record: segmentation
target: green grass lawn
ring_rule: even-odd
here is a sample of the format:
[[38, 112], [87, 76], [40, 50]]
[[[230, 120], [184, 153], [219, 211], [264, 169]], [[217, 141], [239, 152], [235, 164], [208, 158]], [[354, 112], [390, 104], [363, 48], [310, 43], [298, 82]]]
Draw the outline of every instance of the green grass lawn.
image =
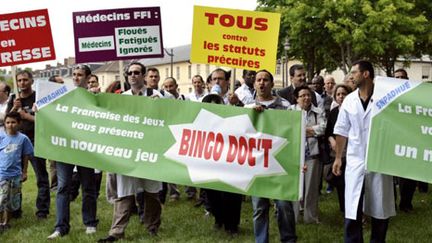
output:
[[[213, 229], [214, 218], [204, 216], [204, 208], [193, 208], [193, 202], [186, 200], [183, 193], [180, 201], [172, 202], [167, 202], [163, 209], [161, 226], [159, 236], [150, 238], [144, 227], [140, 224], [137, 216], [133, 216], [126, 231], [126, 238], [120, 242], [250, 242], [254, 241], [251, 203], [249, 199], [243, 202], [240, 232], [237, 236], [233, 237], [221, 231]], [[36, 184], [32, 169], [29, 167], [29, 179], [23, 186], [23, 218], [11, 221], [12, 229], [0, 235], [0, 243], [19, 242], [47, 242], [46, 238], [53, 230], [55, 222], [55, 193], [51, 193], [51, 213], [47, 220], [40, 221], [34, 216], [35, 210]], [[414, 199], [414, 211], [408, 214], [399, 211], [396, 217], [391, 219], [386, 242], [432, 242], [432, 193], [425, 194], [416, 192]], [[297, 224], [298, 242], [343, 242], [343, 217], [338, 210], [336, 192], [321, 196], [319, 205], [320, 211], [321, 225], [311, 225]], [[81, 216], [81, 196], [71, 203], [71, 230], [69, 234], [55, 241], [60, 242], [95, 242], [100, 238], [106, 236], [111, 224], [112, 206], [105, 200], [105, 189], [103, 180], [103, 186], [101, 190], [101, 195], [98, 200], [98, 217], [100, 221], [97, 233], [90, 236], [86, 235]], [[278, 242], [279, 236], [276, 222], [273, 216], [271, 222], [270, 242]], [[369, 242], [369, 225], [367, 225], [364, 232], [365, 242]]]

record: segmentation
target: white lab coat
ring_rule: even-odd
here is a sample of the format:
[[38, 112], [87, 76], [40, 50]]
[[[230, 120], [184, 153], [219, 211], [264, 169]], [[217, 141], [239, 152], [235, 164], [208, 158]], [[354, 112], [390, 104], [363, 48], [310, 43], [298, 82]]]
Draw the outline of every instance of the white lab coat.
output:
[[385, 175], [366, 171], [365, 162], [367, 140], [371, 118], [371, 109], [373, 104], [373, 100], [370, 101], [365, 112], [363, 107], [359, 95], [358, 89], [346, 97], [340, 109], [337, 121], [334, 129], [334, 133], [348, 138], [347, 157], [347, 161], [345, 175], [345, 218], [351, 219], [355, 220], [359, 201], [363, 185], [365, 191], [363, 205], [363, 211], [365, 214], [378, 219], [385, 219], [395, 215], [395, 209], [393, 180], [392, 176]]

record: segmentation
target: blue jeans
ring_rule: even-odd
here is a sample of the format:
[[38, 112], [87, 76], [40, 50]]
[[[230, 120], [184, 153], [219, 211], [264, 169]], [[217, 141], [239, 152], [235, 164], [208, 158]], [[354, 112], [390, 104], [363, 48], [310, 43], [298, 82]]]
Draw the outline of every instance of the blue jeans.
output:
[[44, 158], [34, 157], [31, 159], [31, 163], [36, 176], [36, 177], [38, 192], [36, 200], [36, 209], [37, 207], [36, 215], [45, 215], [49, 214], [50, 202], [50, 195], [49, 178], [48, 173], [46, 167], [46, 161]]
[[[253, 213], [254, 230], [255, 240], [258, 243], [269, 243], [269, 216], [270, 200], [266, 198], [252, 197]], [[274, 200], [277, 210], [277, 218], [280, 237], [280, 242], [296, 242], [295, 219], [294, 213], [293, 206], [291, 201], [278, 200]]]
[[[56, 206], [57, 212], [55, 229], [59, 231], [63, 235], [68, 234], [70, 227], [69, 223], [70, 219], [70, 204], [69, 191], [72, 179], [73, 169], [75, 165], [58, 162], [56, 163], [57, 171], [58, 183], [56, 199]], [[97, 203], [96, 198], [96, 187], [94, 173], [94, 169], [85, 167], [77, 166], [79, 178], [82, 186], [82, 216], [84, 225], [88, 227], [96, 227], [98, 221], [96, 218]]]

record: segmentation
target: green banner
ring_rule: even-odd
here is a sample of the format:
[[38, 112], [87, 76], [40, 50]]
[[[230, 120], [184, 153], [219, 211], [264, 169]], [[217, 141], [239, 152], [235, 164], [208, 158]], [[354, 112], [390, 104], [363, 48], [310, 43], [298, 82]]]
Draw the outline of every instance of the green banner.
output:
[[378, 77], [375, 81], [375, 87], [373, 99], [374, 104], [372, 111], [367, 157], [367, 169], [371, 171], [432, 183], [432, 104], [430, 101], [430, 96], [432, 92], [432, 84], [399, 79]]
[[65, 86], [47, 89], [39, 88], [37, 100], [39, 110], [36, 117], [36, 139], [35, 152], [37, 156], [126, 175], [198, 187], [208, 188], [270, 198], [290, 200], [299, 200], [301, 184], [300, 180], [303, 148], [302, 143], [302, 112], [270, 110], [258, 113], [251, 109], [221, 105], [164, 99], [152, 99], [147, 97], [110, 94], [103, 93], [95, 95], [80, 88], [72, 89]]

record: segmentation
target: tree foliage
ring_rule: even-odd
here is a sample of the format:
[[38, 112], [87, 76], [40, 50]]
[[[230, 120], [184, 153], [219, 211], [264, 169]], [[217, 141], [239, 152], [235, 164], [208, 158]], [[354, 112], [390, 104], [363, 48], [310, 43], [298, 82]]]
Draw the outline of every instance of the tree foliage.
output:
[[262, 11], [274, 11], [282, 14], [279, 50], [282, 54], [283, 44], [288, 37], [291, 45], [288, 55], [293, 58], [301, 60], [308, 69], [309, 77], [323, 70], [332, 71], [339, 67], [347, 74], [352, 62], [361, 58], [366, 58], [385, 71], [390, 76], [393, 72], [395, 60], [401, 56], [411, 57], [430, 52], [431, 40], [431, 27], [426, 24], [431, 17], [431, 3], [427, 0], [420, 1], [406, 0], [362, 0], [358, 1], [352, 0], [258, 0], [258, 9]]

